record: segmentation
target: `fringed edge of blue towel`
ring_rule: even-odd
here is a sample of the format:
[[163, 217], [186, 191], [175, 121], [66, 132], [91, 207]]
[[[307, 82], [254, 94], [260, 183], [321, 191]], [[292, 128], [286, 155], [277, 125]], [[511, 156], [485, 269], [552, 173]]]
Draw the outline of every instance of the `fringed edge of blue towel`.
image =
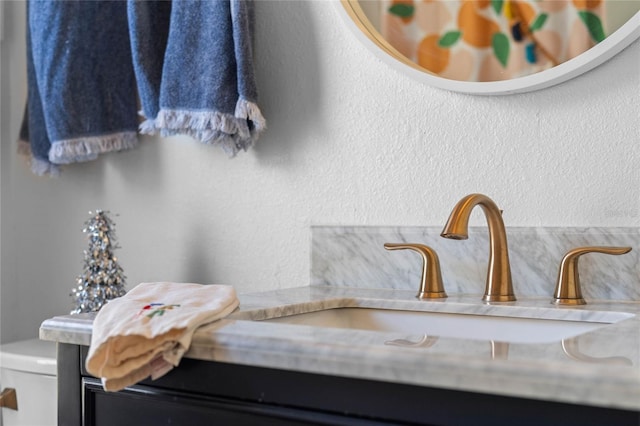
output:
[[139, 144], [136, 132], [122, 132], [105, 136], [79, 138], [57, 142], [52, 145], [49, 151], [49, 156], [48, 160], [35, 157], [32, 152], [30, 142], [22, 139], [18, 140], [17, 153], [27, 159], [31, 170], [35, 175], [56, 177], [60, 175], [60, 169], [58, 165], [95, 160], [99, 154], [135, 148]]
[[240, 98], [236, 104], [235, 115], [227, 114], [216, 111], [185, 110], [162, 108], [155, 119], [146, 119], [140, 126], [140, 133], [153, 135], [159, 133], [163, 136], [187, 135], [205, 144], [221, 146], [230, 157], [235, 157], [240, 150], [246, 151], [251, 147], [266, 128], [266, 122], [257, 104]]
[[56, 165], [44, 160], [37, 158], [32, 155], [31, 147], [29, 142], [22, 139], [18, 141], [17, 153], [26, 158], [33, 173], [38, 176], [49, 176], [56, 177], [60, 175], [60, 169]]
[[120, 132], [102, 136], [83, 137], [60, 141], [52, 143], [49, 153], [49, 162], [56, 164], [67, 164], [95, 160], [99, 154], [136, 148], [139, 144], [136, 132]]
[[244, 119], [248, 120], [252, 122], [254, 129], [250, 132], [258, 135], [264, 130], [266, 129], [266, 121], [262, 114], [260, 109], [256, 103], [240, 98], [236, 105], [235, 113], [235, 117]]

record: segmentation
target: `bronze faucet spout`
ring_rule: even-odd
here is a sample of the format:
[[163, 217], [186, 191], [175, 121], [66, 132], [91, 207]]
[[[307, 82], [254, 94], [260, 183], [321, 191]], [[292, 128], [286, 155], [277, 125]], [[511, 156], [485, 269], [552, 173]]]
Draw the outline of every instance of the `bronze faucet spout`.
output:
[[485, 292], [482, 300], [488, 302], [503, 302], [516, 300], [513, 290], [508, 251], [506, 232], [500, 209], [490, 198], [482, 194], [470, 194], [461, 199], [453, 209], [447, 222], [441, 234], [442, 237], [452, 239], [468, 239], [468, 223], [471, 212], [476, 205], [480, 205], [485, 215], [488, 225], [490, 249]]

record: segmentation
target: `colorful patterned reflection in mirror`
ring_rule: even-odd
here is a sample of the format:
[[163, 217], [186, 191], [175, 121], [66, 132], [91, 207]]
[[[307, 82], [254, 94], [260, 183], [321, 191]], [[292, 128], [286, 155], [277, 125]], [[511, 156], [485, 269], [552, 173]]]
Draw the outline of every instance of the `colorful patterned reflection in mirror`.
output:
[[383, 0], [380, 5], [381, 33], [388, 42], [402, 54], [424, 68], [436, 74], [449, 79], [466, 81], [495, 81], [511, 79], [545, 70], [577, 56], [589, 49], [605, 38], [609, 31], [606, 27], [604, 0]]

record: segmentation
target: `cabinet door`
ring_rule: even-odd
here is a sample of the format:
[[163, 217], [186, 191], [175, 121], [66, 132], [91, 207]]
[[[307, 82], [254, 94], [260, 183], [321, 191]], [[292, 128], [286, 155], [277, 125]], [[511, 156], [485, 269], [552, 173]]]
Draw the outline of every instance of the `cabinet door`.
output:
[[164, 424], [192, 426], [207, 425], [259, 426], [270, 425], [295, 426], [302, 425], [374, 425], [380, 423], [316, 412], [210, 397], [194, 394], [162, 390], [146, 386], [135, 386], [119, 392], [105, 392], [102, 388], [100, 381], [92, 378], [83, 378], [83, 425], [107, 426], [148, 425], [157, 425]]

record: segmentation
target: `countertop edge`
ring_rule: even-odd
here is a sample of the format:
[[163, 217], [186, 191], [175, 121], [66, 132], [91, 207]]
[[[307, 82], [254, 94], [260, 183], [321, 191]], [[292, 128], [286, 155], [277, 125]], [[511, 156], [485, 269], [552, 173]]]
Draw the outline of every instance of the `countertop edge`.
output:
[[[599, 365], [566, 361], [516, 359], [512, 360], [484, 359], [474, 355], [435, 353], [386, 346], [381, 343], [387, 337], [385, 333], [355, 330], [336, 330], [318, 327], [268, 323], [243, 319], [234, 319], [232, 314], [229, 318], [204, 326], [195, 333], [191, 346], [185, 357], [196, 359], [373, 380], [561, 402], [640, 411], [640, 371], [637, 358], [631, 366]], [[259, 309], [275, 309], [282, 306], [292, 306], [296, 303], [326, 301], [342, 297], [392, 297], [413, 302], [413, 297], [401, 292], [384, 292], [321, 288], [300, 287], [241, 296], [241, 313]], [[87, 346], [90, 345], [94, 314], [54, 317], [43, 322], [40, 331], [40, 339]], [[640, 312], [640, 304], [605, 302], [591, 306], [596, 309]], [[617, 339], [613, 328], [610, 333], [595, 334], [597, 339]], [[636, 317], [625, 325], [635, 327], [640, 331], [640, 322]], [[452, 340], [442, 339], [444, 345]]]

